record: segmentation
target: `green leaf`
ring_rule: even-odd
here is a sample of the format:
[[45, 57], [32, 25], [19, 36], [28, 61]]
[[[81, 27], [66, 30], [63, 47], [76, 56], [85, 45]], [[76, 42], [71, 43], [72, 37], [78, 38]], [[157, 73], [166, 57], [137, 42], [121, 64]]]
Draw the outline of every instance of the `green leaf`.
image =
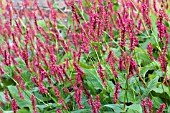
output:
[[79, 62], [80, 67], [87, 69], [92, 69], [93, 67], [93, 66], [85, 64], [86, 63]]
[[163, 102], [159, 97], [152, 97], [152, 100], [154, 104], [154, 106], [157, 110], [159, 108], [160, 104], [164, 103]]
[[21, 109], [20, 109], [16, 112], [19, 113], [30, 113], [29, 110], [23, 108]]
[[5, 96], [3, 92], [0, 92], [0, 101], [5, 101]]
[[61, 24], [57, 24], [57, 28], [61, 28], [61, 29], [65, 28], [65, 26]]
[[44, 20], [37, 20], [37, 22], [38, 26], [42, 26], [40, 27], [44, 28], [45, 32], [46, 30], [47, 32], [48, 28]]
[[149, 82], [148, 85], [149, 92], [153, 90], [156, 86], [158, 82], [159, 76], [157, 76]]
[[114, 112], [119, 113], [127, 111], [126, 110], [125, 108], [123, 111], [123, 104], [118, 105], [120, 104], [108, 104], [103, 106], [106, 107], [110, 108], [114, 110]]
[[2, 113], [13, 113], [13, 111], [5, 111]]
[[152, 90], [156, 92], [157, 93], [163, 93], [163, 89], [159, 87], [160, 88], [153, 88]]
[[30, 111], [32, 111], [32, 106], [30, 98], [30, 95], [27, 94], [21, 90], [21, 92], [23, 95], [25, 99], [23, 100], [19, 97], [17, 88], [15, 87], [17, 86], [8, 86], [8, 89], [12, 97], [16, 99], [17, 103], [20, 108], [29, 107]]
[[[131, 109], [129, 110], [134, 111], [134, 113], [142, 113], [142, 108], [140, 104], [133, 104], [129, 106], [127, 106], [128, 110]], [[129, 111], [129, 113], [130, 113], [130, 112]]]
[[61, 58], [59, 59], [58, 59], [58, 63], [56, 64], [60, 64], [64, 62], [64, 59], [69, 58], [71, 57], [71, 53], [69, 52], [67, 53], [63, 56], [58, 58]]
[[157, 25], [156, 20], [157, 22], [157, 17], [153, 14], [151, 12], [150, 17], [152, 22], [152, 26], [153, 30], [152, 29], [153, 32], [153, 34], [156, 38], [158, 34]]
[[44, 113], [56, 113], [55, 110], [45, 110]]
[[88, 69], [82, 68], [85, 73], [85, 74], [87, 81], [90, 81], [93, 86], [91, 87], [94, 87], [96, 89], [103, 89], [104, 87], [100, 78], [98, 74], [95, 69]]
[[148, 64], [143, 67], [140, 68], [140, 75], [143, 77], [145, 77], [146, 73], [150, 70], [154, 70], [159, 66], [160, 66], [158, 62], [156, 61], [154, 61]]
[[71, 113], [91, 113], [91, 110], [89, 109], [79, 109], [81, 110], [71, 111]]
[[[134, 103], [135, 99], [134, 98], [133, 92], [129, 89], [127, 92], [127, 96], [128, 102]], [[119, 98], [120, 102], [124, 102], [124, 98], [126, 95], [126, 91], [124, 90], [123, 89], [120, 93]]]
[[166, 112], [170, 113], [170, 106], [168, 106], [168, 111]]
[[141, 65], [146, 65], [151, 62], [151, 61], [148, 54], [147, 53], [145, 49], [140, 48], [136, 47], [135, 50], [135, 55], [140, 62], [142, 64], [138, 64], [140, 65], [143, 64]]
[[168, 87], [163, 84], [159, 84], [158, 88], [163, 90], [162, 91], [163, 93], [163, 91], [167, 93], [170, 98], [170, 92], [169, 87]]

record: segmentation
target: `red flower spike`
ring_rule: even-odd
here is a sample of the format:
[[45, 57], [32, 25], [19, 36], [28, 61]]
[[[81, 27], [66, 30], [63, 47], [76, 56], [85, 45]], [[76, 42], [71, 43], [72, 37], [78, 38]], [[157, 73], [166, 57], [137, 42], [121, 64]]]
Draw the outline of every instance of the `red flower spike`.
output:
[[5, 88], [4, 91], [4, 95], [7, 102], [10, 102], [10, 97], [8, 92]]
[[16, 102], [16, 99], [12, 99], [12, 109], [14, 113], [17, 113], [18, 109], [18, 107], [16, 106], [18, 106]]
[[20, 90], [19, 86], [17, 84], [16, 88], [17, 86], [18, 93], [21, 99], [24, 100], [24, 97]]
[[147, 51], [149, 55], [151, 60], [154, 60], [154, 58], [152, 54], [153, 48], [152, 47], [152, 43], [150, 42], [147, 47]]
[[99, 69], [97, 71], [102, 81], [104, 86], [106, 87], [107, 85], [106, 86], [105, 76], [103, 70], [103, 69], [100, 63], [98, 63], [98, 65]]
[[32, 102], [32, 108], [34, 112], [35, 113], [39, 113], [37, 111], [36, 104], [36, 100], [34, 95], [31, 95], [30, 99]]
[[161, 104], [159, 108], [156, 112], [157, 113], [164, 113], [164, 109], [166, 106], [166, 104], [164, 103], [162, 104]]
[[77, 104], [78, 104], [78, 108], [81, 109], [85, 108], [84, 107], [81, 102], [82, 102], [82, 90], [77, 88], [74, 88], [75, 91], [74, 96], [75, 99]]
[[118, 81], [115, 86], [114, 92], [114, 96], [113, 101], [115, 103], [117, 103], [117, 99], [119, 98], [120, 88], [120, 83]]

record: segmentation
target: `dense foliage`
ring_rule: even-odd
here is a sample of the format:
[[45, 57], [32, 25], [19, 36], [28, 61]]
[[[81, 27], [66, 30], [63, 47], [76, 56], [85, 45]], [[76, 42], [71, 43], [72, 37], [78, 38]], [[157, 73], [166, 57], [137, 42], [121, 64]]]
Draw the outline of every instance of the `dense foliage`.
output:
[[1, 0], [0, 3], [0, 113], [54, 113], [112, 113], [161, 113], [165, 112], [170, 113], [170, 79], [170, 46], [169, 42], [170, 10], [170, 2], [167, 0], [80, 0], [76, 1], [72, 0], [64, 0], [65, 4], [70, 10], [70, 12], [65, 12], [52, 0], [47, 0], [47, 5], [46, 9], [40, 7], [37, 0], [23, 0], [17, 9], [11, 0]]

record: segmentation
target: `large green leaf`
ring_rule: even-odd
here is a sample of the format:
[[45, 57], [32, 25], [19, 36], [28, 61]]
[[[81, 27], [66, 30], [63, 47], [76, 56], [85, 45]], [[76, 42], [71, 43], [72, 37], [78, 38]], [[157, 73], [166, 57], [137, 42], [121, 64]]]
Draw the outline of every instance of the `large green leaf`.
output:
[[158, 82], [159, 76], [156, 76], [155, 78], [151, 80], [148, 84], [148, 90], [151, 91], [155, 88]]
[[160, 66], [158, 62], [156, 61], [154, 61], [148, 64], [143, 67], [138, 68], [140, 69], [140, 75], [143, 77], [145, 77], [146, 73], [150, 70], [153, 70], [158, 69], [156, 68]]
[[150, 16], [152, 23], [152, 28], [153, 34], [156, 38], [158, 36], [157, 23], [156, 24], [157, 18], [154, 14], [151, 13]]
[[90, 82], [93, 86], [91, 87], [94, 87], [96, 89], [103, 89], [104, 87], [100, 78], [98, 74], [95, 69], [88, 69], [82, 68], [85, 73], [85, 74], [87, 81], [91, 81]]
[[29, 113], [31, 112], [27, 109], [23, 108], [21, 109], [20, 109], [16, 112], [19, 113]]
[[160, 104], [164, 103], [163, 102], [159, 97], [152, 97], [152, 100], [154, 104], [154, 106], [157, 110], [159, 108]]
[[129, 112], [126, 113], [133, 113], [131, 112], [138, 113], [142, 113], [142, 108], [140, 104], [133, 104], [129, 106], [127, 106]]
[[[120, 102], [124, 102], [124, 97], [127, 96], [126, 99], [127, 97], [128, 102], [134, 103], [135, 99], [132, 91], [130, 89], [126, 91], [124, 90], [121, 91], [119, 97]], [[126, 95], [126, 93], [127, 93], [127, 94]]]
[[138, 47], [136, 47], [135, 50], [135, 57], [139, 60], [137, 61], [141, 64], [138, 64], [140, 65], [143, 64], [141, 65], [146, 65], [151, 62], [150, 57], [149, 59], [149, 55], [148, 55], [146, 50]]
[[126, 109], [123, 110], [123, 104], [118, 105], [120, 104], [106, 104], [108, 105], [104, 105], [103, 107], [107, 107], [113, 109], [115, 113], [121, 113], [126, 111]]
[[34, 112], [32, 110], [32, 104], [30, 98], [30, 94], [26, 94], [25, 92], [21, 91], [21, 92], [23, 95], [25, 99], [23, 101], [19, 96], [18, 91], [16, 87], [17, 86], [8, 86], [8, 89], [13, 99], [14, 98], [15, 98], [19, 107], [21, 108], [28, 107], [30, 110], [30, 112]]
[[38, 20], [37, 22], [38, 26], [42, 26], [40, 27], [44, 28], [45, 32], [46, 30], [47, 32], [48, 28], [44, 20]]
[[166, 112], [170, 113], [170, 106], [168, 106], [168, 111]]

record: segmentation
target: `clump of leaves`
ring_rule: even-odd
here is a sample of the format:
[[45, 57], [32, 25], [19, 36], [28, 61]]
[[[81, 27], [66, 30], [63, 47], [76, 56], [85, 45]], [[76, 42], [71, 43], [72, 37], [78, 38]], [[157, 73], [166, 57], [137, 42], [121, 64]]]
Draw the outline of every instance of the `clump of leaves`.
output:
[[[0, 24], [0, 78], [1, 82], [0, 87], [0, 112], [29, 113], [49, 113], [55, 112], [58, 113], [66, 113], [71, 112], [80, 113], [91, 112], [95, 113], [110, 112], [121, 112], [156, 113], [170, 112], [169, 103], [170, 94], [169, 81], [169, 17], [169, 1], [164, 2], [155, 0], [148, 1], [148, 0], [139, 1], [133, 0], [124, 1], [108, 0], [78, 0], [78, 2], [71, 0], [63, 0], [70, 12], [66, 12], [58, 8], [56, 4], [49, 0], [45, 1], [48, 8], [43, 9], [37, 1], [23, 0], [21, 4], [21, 8], [17, 9], [11, 0], [7, 0], [4, 2], [0, 2], [1, 11]], [[66, 19], [64, 23], [62, 21]]]

